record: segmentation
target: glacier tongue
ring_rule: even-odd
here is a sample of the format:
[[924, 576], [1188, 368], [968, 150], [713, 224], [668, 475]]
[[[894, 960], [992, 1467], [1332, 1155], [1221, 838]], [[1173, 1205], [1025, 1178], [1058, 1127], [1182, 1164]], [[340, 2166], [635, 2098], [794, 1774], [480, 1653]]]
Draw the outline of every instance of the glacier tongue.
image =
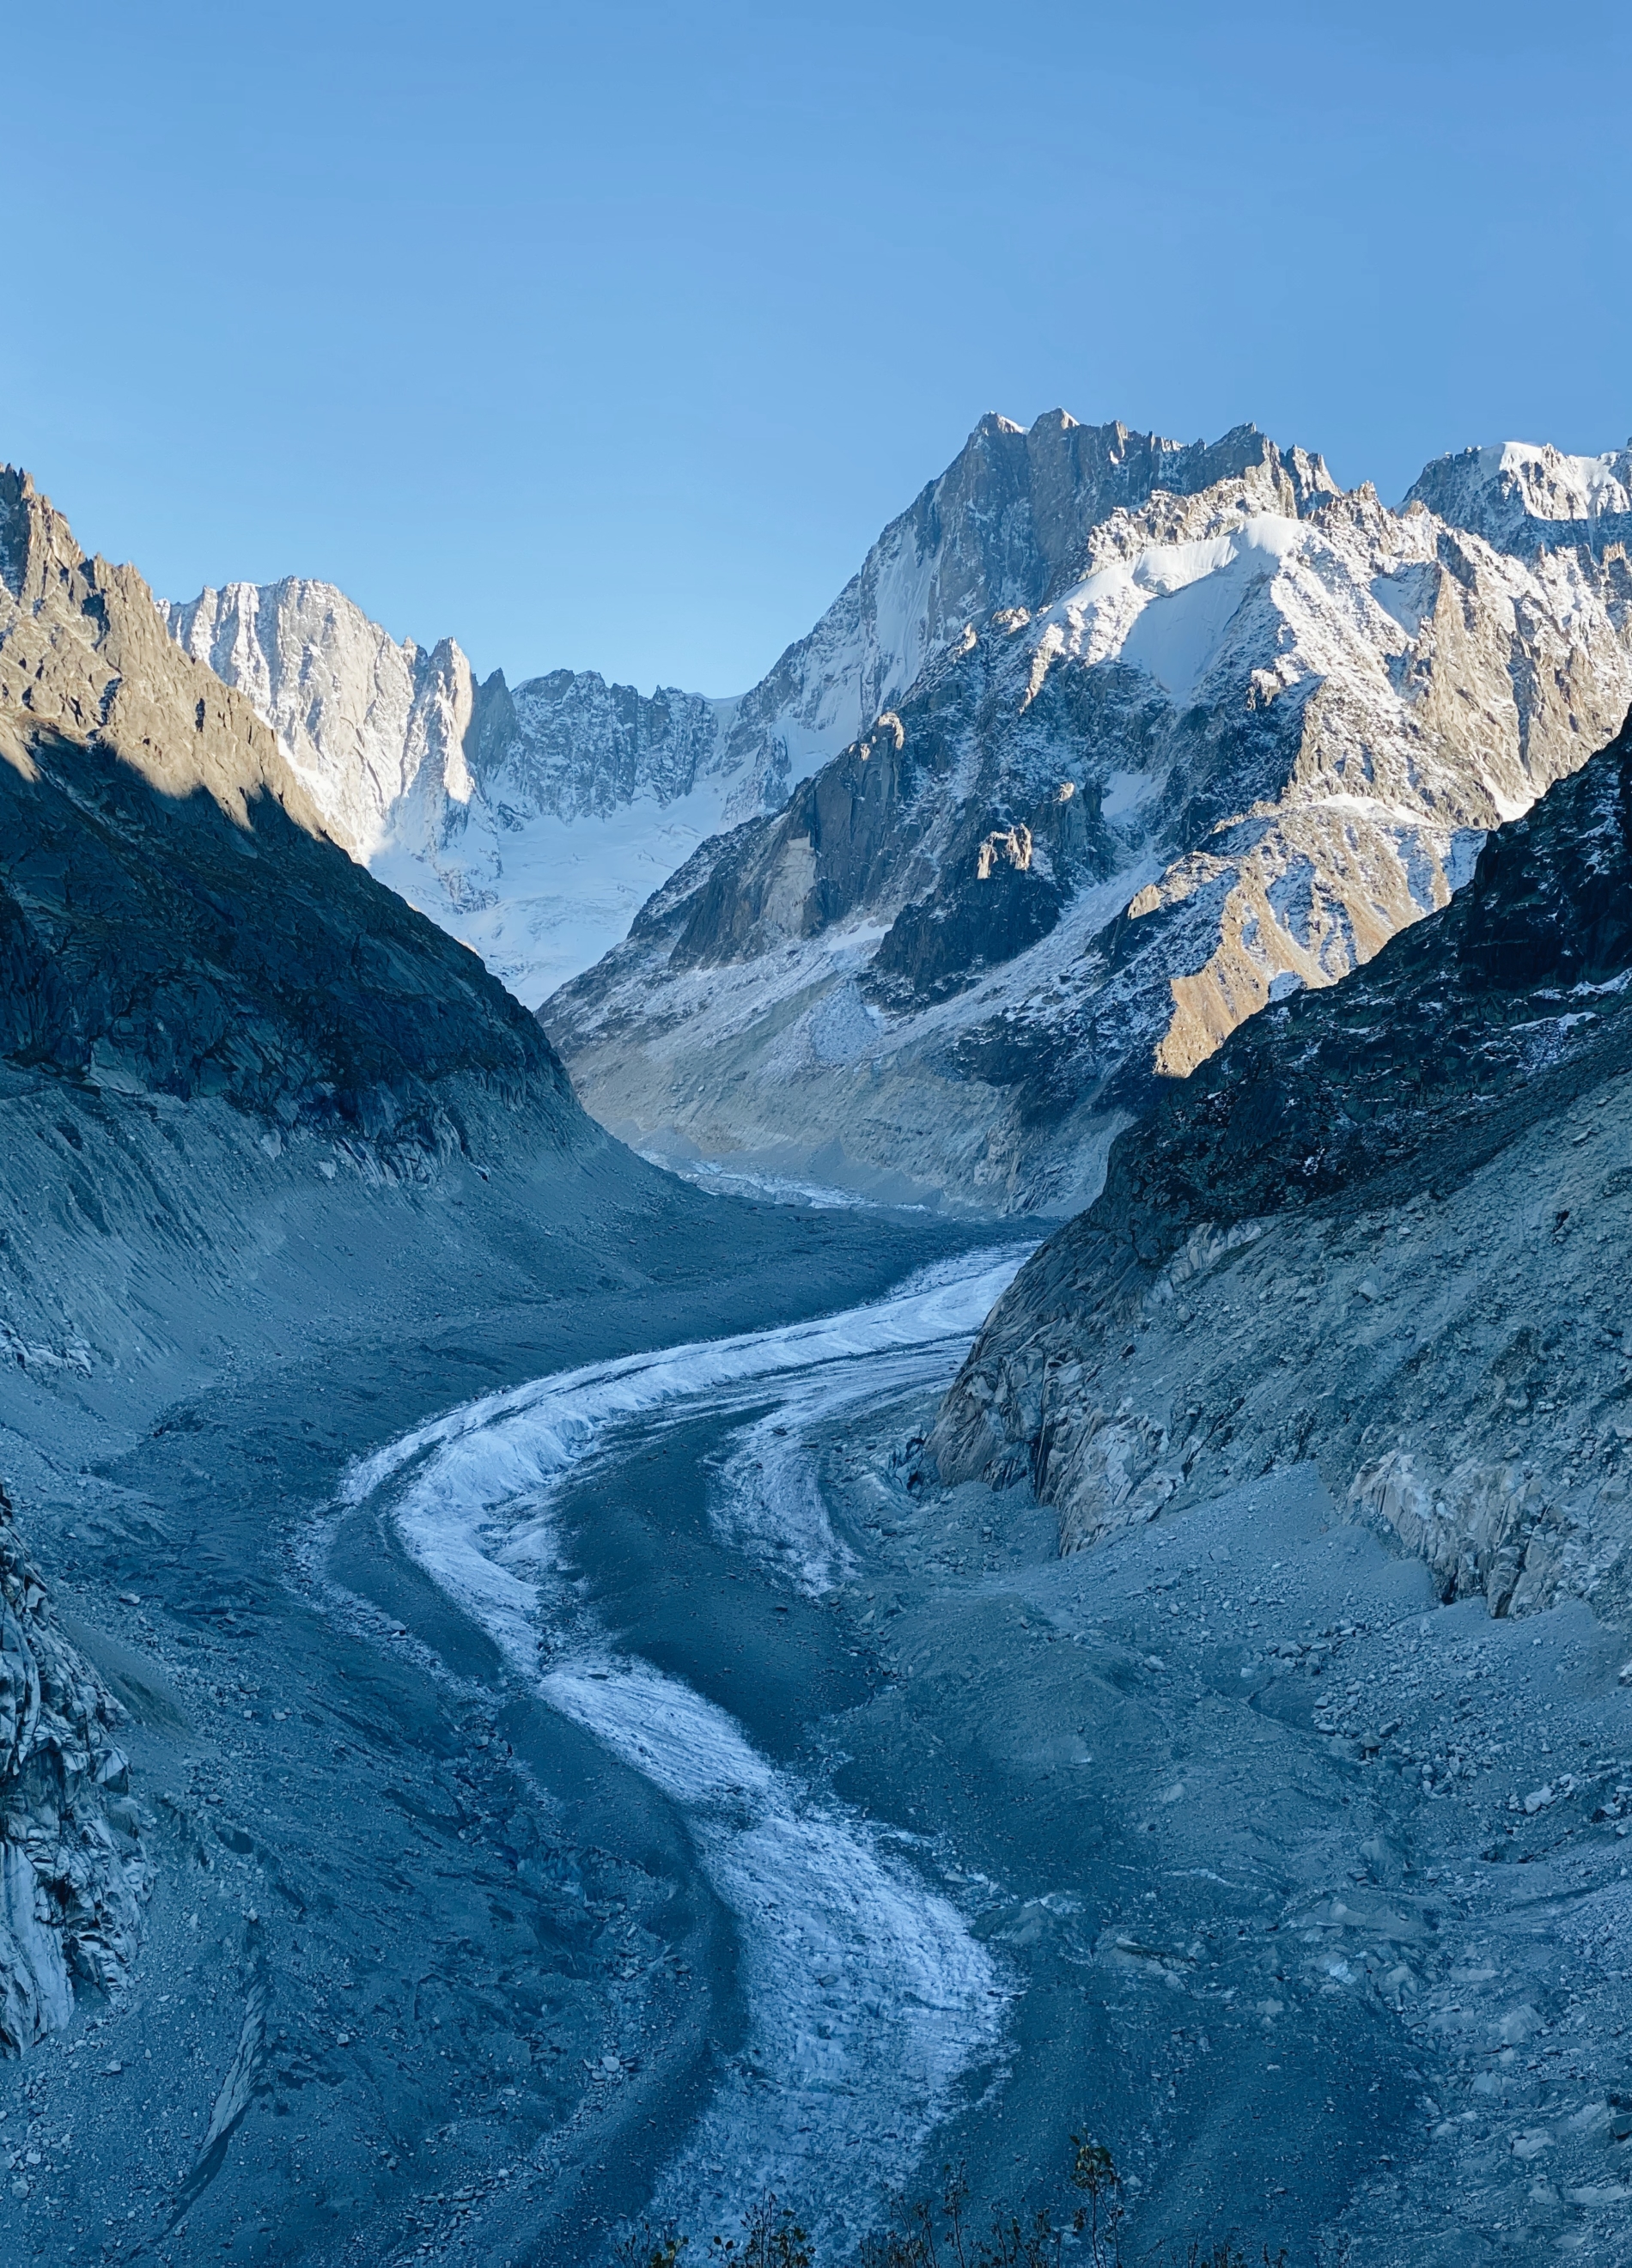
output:
[[591, 1455], [630, 1455], [631, 1422], [670, 1413], [749, 1415], [793, 1441], [780, 1469], [748, 1475], [742, 1436], [714, 1490], [713, 1516], [740, 1546], [796, 1565], [809, 1552], [814, 1524], [829, 1550], [825, 1511], [794, 1462], [801, 1431], [867, 1397], [950, 1378], [979, 1322], [1014, 1278], [1026, 1248], [963, 1254], [922, 1270], [881, 1300], [816, 1320], [586, 1366], [468, 1403], [400, 1437], [351, 1469], [342, 1495], [358, 1505], [380, 1491], [404, 1548], [436, 1584], [489, 1631], [516, 1677], [674, 1800], [713, 1889], [732, 1913], [750, 2029], [741, 2055], [721, 2059], [706, 2106], [661, 2176], [654, 2214], [699, 2225], [724, 2195], [734, 2215], [773, 2182], [795, 2181], [835, 2250], [854, 2211], [857, 2159], [892, 2185], [908, 2178], [925, 2139], [952, 2107], [959, 2078], [997, 2048], [1007, 2007], [1003, 1973], [949, 1902], [869, 1819], [756, 1749], [737, 1719], [684, 1682], [613, 1643], [564, 1569], [558, 1500], [563, 1481]]

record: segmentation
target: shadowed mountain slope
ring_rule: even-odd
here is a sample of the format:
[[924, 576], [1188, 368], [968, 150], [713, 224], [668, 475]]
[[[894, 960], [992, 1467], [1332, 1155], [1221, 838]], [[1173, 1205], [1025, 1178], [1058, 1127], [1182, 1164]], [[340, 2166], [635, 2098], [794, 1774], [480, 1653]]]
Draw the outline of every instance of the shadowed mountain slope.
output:
[[175, 1097], [220, 1095], [287, 1130], [297, 1123], [436, 1150], [465, 1142], [454, 1092], [464, 1086], [494, 1102], [544, 1108], [559, 1135], [582, 1125], [563, 1072], [535, 1025], [469, 953], [356, 865], [323, 834], [310, 799], [247, 703], [175, 649], [135, 571], [83, 558], [62, 519], [19, 475], [0, 484], [0, 1054], [15, 1067]]
[[[344, 856], [249, 703], [175, 647], [136, 571], [82, 556], [63, 519], [19, 473], [0, 472], [0, 1465], [33, 1498], [85, 1504], [89, 1455], [123, 1442], [173, 1396], [311, 1348], [451, 1307], [465, 1283], [538, 1301], [615, 1276], [604, 1257], [613, 1226], [661, 1206], [662, 1183], [587, 1122], [538, 1025], [469, 952]], [[18, 2051], [70, 2021], [76, 1985], [113, 1990], [133, 1955], [147, 1870], [114, 1734], [120, 1708], [57, 1620], [0, 1487], [0, 2048]], [[162, 1548], [151, 1514], [127, 1510], [106, 1529], [119, 1553]]]

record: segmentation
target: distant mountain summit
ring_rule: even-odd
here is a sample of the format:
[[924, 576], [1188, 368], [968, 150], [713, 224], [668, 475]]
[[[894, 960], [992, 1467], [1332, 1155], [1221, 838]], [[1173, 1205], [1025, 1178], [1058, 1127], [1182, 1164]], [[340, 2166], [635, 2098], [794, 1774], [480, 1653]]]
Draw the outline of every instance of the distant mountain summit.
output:
[[1594, 548], [1632, 540], [1632, 443], [1630, 438], [1625, 449], [1597, 456], [1568, 455], [1549, 446], [1511, 442], [1448, 454], [1430, 463], [1407, 494], [1453, 525], [1479, 534], [1496, 548], [1526, 556], [1542, 546], [1584, 543]]
[[1393, 512], [1367, 486], [1343, 495], [1318, 456], [1242, 425], [1212, 444], [1183, 444], [1052, 411], [1025, 428], [993, 415], [880, 538], [817, 624], [737, 699], [609, 685], [591, 671], [476, 684], [457, 644], [399, 645], [325, 585], [234, 585], [167, 612], [174, 637], [253, 701], [329, 829], [380, 877], [467, 942], [547, 1021], [591, 1110], [639, 1148], [689, 1169], [986, 1210], [1066, 1210], [1090, 1196], [1114, 1130], [1265, 1003], [1340, 977], [1461, 885], [1488, 829], [1516, 816], [1616, 730], [1632, 692], [1632, 450], [1587, 458], [1516, 442], [1436, 460]]
[[727, 793], [718, 778], [720, 704], [669, 689], [647, 697], [589, 673], [558, 672], [511, 690], [500, 672], [478, 685], [463, 651], [449, 637], [429, 649], [395, 640], [333, 585], [292, 578], [267, 586], [237, 583], [164, 609], [175, 642], [247, 697], [269, 725], [332, 837], [446, 929], [475, 947], [516, 995], [531, 1003], [617, 941], [643, 900], [722, 818]]
[[[1260, 472], [1294, 503], [1336, 489], [1321, 461], [1295, 449], [1286, 460], [1251, 423], [1211, 444], [1182, 445], [1115, 423], [1090, 427], [1056, 409], [1025, 429], [993, 413], [983, 417], [956, 459], [875, 541], [859, 571], [819, 622], [738, 704], [724, 741], [724, 762], [757, 784], [764, 808], [866, 731], [976, 619], [998, 608], [1036, 608], [1077, 579], [1092, 530], [1118, 510], [1138, 510], [1156, 494], [1194, 495], [1223, 479]], [[734, 815], [752, 815], [740, 801]]]

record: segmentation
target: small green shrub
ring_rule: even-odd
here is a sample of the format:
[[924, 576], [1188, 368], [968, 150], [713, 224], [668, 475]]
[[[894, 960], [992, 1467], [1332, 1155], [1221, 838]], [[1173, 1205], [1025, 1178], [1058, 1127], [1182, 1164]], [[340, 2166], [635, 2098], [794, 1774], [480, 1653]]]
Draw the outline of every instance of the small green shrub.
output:
[[[743, 2215], [739, 2236], [713, 2235], [705, 2258], [714, 2268], [813, 2268], [814, 2256], [809, 2237], [789, 2208], [783, 2206], [771, 2191]], [[681, 2255], [690, 2250], [690, 2238], [668, 2228], [656, 2232], [645, 2223], [639, 2231], [625, 2236], [614, 2254], [619, 2268], [679, 2268]]]
[[[973, 2231], [969, 2221], [969, 2185], [962, 2167], [944, 2167], [936, 2198], [892, 2198], [886, 2226], [864, 2236], [856, 2254], [858, 2268], [1062, 2268], [1066, 2239], [1085, 2240], [1085, 2250], [1071, 2255], [1084, 2268], [1124, 2268], [1125, 2189], [1109, 2148], [1094, 2139], [1074, 2135], [1070, 2181], [1080, 2199], [1061, 2224], [1045, 2208], [1027, 2220], [1000, 2210], [983, 2235]], [[791, 2210], [769, 2193], [743, 2216], [739, 2237], [714, 2236], [697, 2268], [814, 2268], [813, 2242]], [[645, 2225], [622, 2241], [615, 2256], [618, 2268], [680, 2268], [690, 2240], [668, 2227], [658, 2232]], [[1255, 2268], [1234, 2237], [1207, 2243], [1193, 2238], [1176, 2268]], [[1265, 2245], [1257, 2268], [1286, 2268], [1286, 2251], [1272, 2255]]]

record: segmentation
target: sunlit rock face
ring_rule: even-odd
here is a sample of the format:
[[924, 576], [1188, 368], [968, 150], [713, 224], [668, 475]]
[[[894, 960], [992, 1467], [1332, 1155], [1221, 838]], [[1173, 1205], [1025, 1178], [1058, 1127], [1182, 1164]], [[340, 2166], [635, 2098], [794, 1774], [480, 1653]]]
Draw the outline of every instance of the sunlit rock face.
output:
[[457, 644], [398, 644], [328, 585], [232, 585], [166, 611], [173, 637], [253, 702], [331, 835], [476, 951], [558, 1040], [591, 1110], [639, 1147], [695, 1172], [986, 1211], [1066, 1211], [1093, 1195], [1109, 1141], [1162, 1075], [1185, 1074], [1266, 1003], [1343, 976], [1465, 880], [1485, 831], [1518, 814], [1615, 730], [1629, 695], [1628, 452], [1584, 458], [1516, 442], [1436, 460], [1394, 512], [1366, 488], [1341, 495], [1319, 459], [1244, 427], [1204, 446], [1051, 414], [1025, 429], [994, 416], [879, 538], [821, 621], [748, 693], [727, 700], [609, 684], [591, 670], [476, 683]]
[[[1212, 446], [1178, 444], [1115, 425], [1088, 428], [1057, 412], [1025, 430], [998, 416], [984, 418], [951, 466], [886, 528], [828, 611], [745, 696], [719, 700], [663, 687], [648, 696], [587, 671], [562, 668], [511, 688], [500, 671], [477, 684], [456, 641], [398, 643], [334, 585], [293, 577], [267, 586], [235, 583], [164, 608], [175, 641], [247, 697], [268, 724], [334, 838], [477, 952], [520, 998], [533, 1005], [623, 939], [641, 904], [709, 836], [770, 809], [846, 746], [978, 616], [1001, 606], [1031, 606], [1072, 575], [1089, 529], [1110, 511], [1144, 503], [1156, 489], [1186, 493], [1263, 456], [1263, 438], [1245, 427]], [[1306, 488], [1326, 481], [1322, 468], [1295, 452], [1285, 477]]]
[[222, 1098], [264, 1124], [275, 1145], [300, 1130], [337, 1137], [413, 1173], [422, 1160], [464, 1153], [476, 1125], [495, 1111], [547, 1141], [586, 1130], [555, 1057], [535, 1024], [468, 952], [347, 858], [329, 836], [318, 803], [249, 701], [174, 645], [141, 577], [81, 554], [65, 521], [19, 473], [0, 472], [0, 1053], [14, 1069], [182, 1101]]

